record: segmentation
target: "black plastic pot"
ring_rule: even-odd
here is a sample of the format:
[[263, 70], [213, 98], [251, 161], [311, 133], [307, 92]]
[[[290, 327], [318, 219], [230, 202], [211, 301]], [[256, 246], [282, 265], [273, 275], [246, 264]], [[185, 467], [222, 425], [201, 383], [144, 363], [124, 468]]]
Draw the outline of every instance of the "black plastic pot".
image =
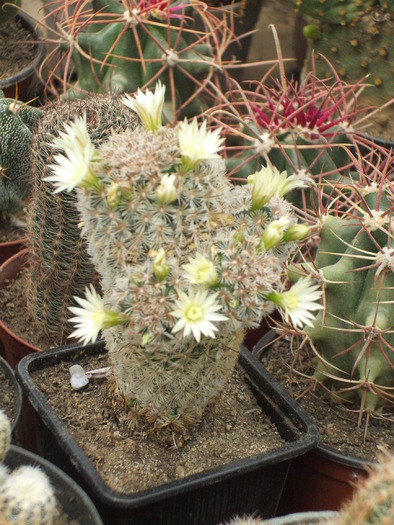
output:
[[45, 46], [42, 42], [42, 32], [32, 19], [27, 15], [21, 12], [20, 11], [16, 17], [25, 29], [26, 28], [34, 36], [37, 47], [37, 52], [35, 57], [27, 66], [17, 73], [8, 77], [2, 77], [0, 80], [0, 87], [4, 92], [6, 98], [16, 98], [23, 101], [27, 101], [31, 98], [35, 98], [35, 89], [38, 82], [38, 78], [36, 72], [43, 61], [46, 53]]
[[4, 358], [0, 356], [0, 368], [5, 381], [9, 382], [9, 387], [14, 390], [15, 396], [15, 404], [14, 415], [11, 421], [11, 428], [13, 432], [19, 420], [21, 415], [22, 405], [22, 391], [20, 386], [15, 377], [13, 370]]
[[250, 383], [257, 400], [263, 411], [277, 427], [280, 435], [288, 442], [279, 449], [258, 455], [179, 480], [173, 481], [155, 488], [127, 495], [114, 492], [108, 488], [82, 450], [72, 437], [66, 427], [59, 419], [33, 380], [31, 372], [47, 369], [56, 362], [64, 361], [71, 364], [79, 353], [94, 354], [105, 352], [104, 342], [83, 346], [72, 345], [38, 354], [32, 354], [22, 359], [17, 368], [17, 377], [35, 410], [37, 419], [38, 442], [43, 454], [78, 480], [94, 501], [105, 523], [121, 525], [127, 524], [184, 525], [216, 525], [236, 514], [257, 513], [263, 517], [274, 517], [287, 474], [291, 459], [302, 454], [315, 447], [319, 437], [317, 429], [306, 414], [289, 397], [265, 370], [263, 366], [243, 346], [240, 358], [240, 363]]
[[3, 463], [12, 470], [22, 465], [30, 465], [40, 467], [48, 476], [55, 491], [55, 495], [63, 510], [68, 516], [70, 520], [75, 520], [84, 525], [104, 525], [95, 507], [84, 491], [80, 488], [76, 482], [55, 466], [44, 459], [19, 447], [11, 445]]
[[[354, 492], [356, 483], [361, 480], [366, 478], [368, 474], [367, 467], [373, 464], [367, 460], [359, 457], [347, 455], [322, 444], [318, 444], [316, 448], [302, 456], [295, 458], [291, 465], [278, 509], [278, 514], [284, 514], [300, 512], [331, 510], [335, 511], [339, 510], [343, 503], [351, 498]], [[259, 355], [263, 349], [270, 345], [277, 336], [275, 330], [270, 330], [253, 349], [254, 354]]]

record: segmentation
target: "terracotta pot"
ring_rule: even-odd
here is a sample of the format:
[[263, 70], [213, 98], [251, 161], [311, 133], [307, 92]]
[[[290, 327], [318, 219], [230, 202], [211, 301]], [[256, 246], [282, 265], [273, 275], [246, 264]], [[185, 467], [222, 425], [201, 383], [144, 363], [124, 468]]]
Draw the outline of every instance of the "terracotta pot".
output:
[[341, 454], [334, 450], [318, 444], [317, 449], [293, 460], [289, 472], [279, 505], [278, 514], [287, 514], [293, 512], [332, 510], [339, 510], [343, 503], [352, 497], [357, 482], [366, 478], [368, 474], [365, 467], [371, 464], [365, 460]]
[[[37, 84], [37, 80], [36, 71], [41, 64], [45, 56], [45, 47], [43, 43], [38, 43], [37, 53], [33, 61], [23, 69], [17, 73], [8, 77], [2, 77], [0, 80], [0, 87], [4, 92], [6, 98], [16, 98], [23, 101], [27, 101], [35, 96], [35, 88]], [[21, 24], [34, 35], [34, 40], [38, 42], [42, 38], [42, 34], [40, 30], [36, 28], [33, 20], [22, 12], [20, 12], [16, 18], [20, 20]]]
[[25, 238], [21, 239], [15, 240], [0, 243], [0, 265], [2, 265], [6, 260], [10, 258], [15, 254], [19, 252], [24, 247], [26, 243], [26, 239]]
[[[2, 351], [4, 357], [13, 369], [23, 357], [33, 352], [39, 352], [42, 350], [30, 344], [19, 337], [6, 326], [0, 318], [0, 340], [3, 347]], [[16, 277], [21, 270], [28, 264], [28, 252], [26, 248], [5, 261], [0, 267], [0, 290], [4, 286], [5, 282], [11, 280]]]

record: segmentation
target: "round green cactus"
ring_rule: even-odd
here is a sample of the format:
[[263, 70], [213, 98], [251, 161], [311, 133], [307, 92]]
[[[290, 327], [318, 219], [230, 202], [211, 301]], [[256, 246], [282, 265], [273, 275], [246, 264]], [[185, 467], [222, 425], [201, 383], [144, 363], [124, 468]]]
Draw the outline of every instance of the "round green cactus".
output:
[[[152, 84], [159, 79], [167, 86], [166, 114], [171, 121], [181, 115], [189, 116], [201, 113], [212, 91], [209, 87], [210, 80], [216, 82], [218, 74], [223, 72], [222, 57], [232, 38], [225, 18], [220, 20], [213, 9], [200, 2], [165, 0], [159, 2], [155, 0], [120, 2], [116, 0], [92, 0], [90, 10], [83, 9], [85, 2], [78, 2], [74, 14], [70, 17], [67, 5], [60, 14], [56, 8], [61, 37], [59, 41], [60, 60], [65, 66], [63, 81], [67, 89], [63, 96], [68, 98], [83, 97], [90, 93], [130, 93]], [[69, 83], [70, 63], [67, 57], [71, 58], [77, 77], [76, 82]], [[57, 68], [51, 67], [54, 75]]]

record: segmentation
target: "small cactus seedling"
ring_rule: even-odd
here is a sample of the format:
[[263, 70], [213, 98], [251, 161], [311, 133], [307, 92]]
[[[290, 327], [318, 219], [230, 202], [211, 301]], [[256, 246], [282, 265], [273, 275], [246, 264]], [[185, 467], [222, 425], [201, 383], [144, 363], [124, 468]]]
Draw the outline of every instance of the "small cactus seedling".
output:
[[[137, 415], [144, 415], [151, 424], [183, 427], [199, 421], [207, 404], [216, 397], [235, 366], [244, 329], [258, 324], [262, 316], [274, 308], [268, 297], [272, 291], [282, 295], [281, 270], [288, 253], [294, 250], [298, 235], [296, 219], [283, 197], [295, 181], [273, 171], [268, 176], [277, 181], [277, 191], [265, 199], [257, 189], [264, 174], [255, 174], [254, 186], [234, 187], [227, 179], [222, 158], [218, 154], [222, 144], [219, 131], [208, 132], [204, 121], [199, 127], [197, 120], [180, 122], [175, 128], [161, 125], [165, 87], [158, 84], [154, 93], [140, 94], [124, 102], [135, 107], [144, 126], [114, 135], [98, 150], [83, 140], [86, 135], [84, 119], [79, 119], [57, 145], [65, 152], [52, 167], [53, 174], [46, 178], [60, 191], [69, 191], [77, 185], [78, 204], [89, 251], [102, 279], [103, 300], [90, 287], [85, 299], [79, 298], [80, 307], [72, 308], [76, 328], [74, 335], [85, 343], [96, 338], [101, 329], [106, 342], [118, 391]], [[310, 311], [321, 307], [314, 302], [321, 295], [305, 282], [304, 292], [310, 299], [307, 305], [297, 297], [287, 307], [288, 314], [298, 323], [314, 317]]]
[[394, 73], [392, 36], [394, 27], [393, 23], [394, 7], [393, 2], [389, 0], [327, 0], [323, 3], [312, 0], [291, 0], [297, 10], [303, 14], [308, 24], [304, 28], [304, 35], [309, 39], [309, 61], [313, 52], [316, 59], [316, 71], [320, 78], [327, 78], [331, 73], [322, 55], [337, 69], [340, 78], [349, 82], [356, 82], [368, 75], [368, 82], [371, 86], [366, 88], [360, 99], [363, 104], [376, 106], [380, 106], [392, 100], [392, 78]]
[[338, 516], [332, 521], [331, 525], [392, 525], [394, 516], [394, 455], [384, 451], [380, 456], [379, 461], [370, 468], [368, 478], [358, 484], [352, 499], [347, 502], [342, 507]]
[[289, 275], [292, 280], [308, 275], [322, 284], [324, 309], [318, 314], [313, 327], [305, 327], [302, 335], [307, 337], [319, 358], [314, 378], [330, 385], [335, 398], [338, 402], [359, 403], [361, 416], [365, 410], [368, 419], [372, 412], [386, 407], [391, 408], [394, 403], [394, 303], [393, 298], [394, 276], [393, 220], [394, 198], [392, 179], [394, 163], [392, 154], [388, 153], [377, 165], [359, 162], [360, 179], [344, 187], [332, 187], [331, 202], [326, 209], [322, 208], [311, 218], [320, 230], [320, 237], [316, 248], [303, 250], [301, 260], [289, 267]]
[[[77, 0], [71, 3], [63, 3], [55, 9], [58, 43], [60, 50], [60, 63], [51, 69], [53, 76], [62, 64], [64, 68], [63, 85], [66, 97], [82, 97], [89, 93], [98, 92], [130, 93], [154, 84], [159, 78], [167, 87], [167, 98], [164, 109], [169, 119], [179, 118], [180, 114], [189, 116], [199, 114], [212, 95], [209, 83], [213, 82], [219, 85], [219, 76], [224, 72], [223, 53], [234, 38], [231, 29], [231, 16], [216, 17], [218, 11], [199, 1], [180, 0], [92, 0]], [[69, 76], [73, 63], [77, 76], [77, 82], [70, 84]], [[69, 14], [72, 5], [74, 14]], [[42, 67], [46, 69], [45, 62]]]

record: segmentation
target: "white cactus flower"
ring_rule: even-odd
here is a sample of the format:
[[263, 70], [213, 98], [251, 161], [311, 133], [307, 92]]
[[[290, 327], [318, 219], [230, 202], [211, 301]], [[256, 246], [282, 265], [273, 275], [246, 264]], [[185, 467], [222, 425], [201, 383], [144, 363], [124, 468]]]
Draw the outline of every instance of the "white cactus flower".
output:
[[59, 131], [59, 137], [55, 138], [51, 144], [52, 147], [63, 150], [67, 153], [77, 151], [83, 153], [85, 149], [90, 147], [91, 141], [87, 128], [86, 113], [84, 113], [82, 117], [78, 117], [71, 123], [64, 124], [65, 131]]
[[261, 240], [261, 246], [267, 251], [279, 245], [284, 239], [284, 235], [285, 231], [289, 226], [291, 224], [291, 220], [287, 217], [282, 217], [279, 219], [275, 220], [268, 224], [263, 233]]
[[211, 131], [206, 131], [207, 124], [205, 120], [199, 128], [197, 118], [194, 118], [190, 124], [186, 120], [180, 123], [178, 130], [179, 145], [181, 150], [183, 171], [193, 170], [199, 165], [201, 161], [210, 159], [218, 156], [218, 152], [223, 146], [224, 138], [220, 137], [221, 128]]
[[165, 204], [168, 204], [177, 200], [178, 196], [177, 191], [175, 185], [176, 175], [174, 174], [168, 175], [170, 174], [165, 174], [162, 178], [158, 187], [156, 191], [156, 196], [159, 201]]
[[81, 307], [71, 307], [67, 308], [77, 317], [70, 318], [70, 322], [76, 325], [76, 330], [70, 334], [69, 338], [76, 338], [85, 345], [90, 342], [95, 342], [100, 331], [103, 329], [123, 323], [124, 319], [120, 315], [105, 308], [103, 300], [97, 293], [92, 285], [85, 290], [85, 298], [73, 297]]
[[183, 336], [186, 337], [192, 333], [198, 343], [202, 334], [208, 337], [215, 338], [215, 333], [218, 329], [212, 322], [225, 321], [229, 319], [225, 316], [216, 312], [222, 308], [216, 301], [217, 293], [209, 295], [208, 291], [200, 288], [195, 292], [190, 288], [188, 295], [181, 290], [176, 289], [179, 297], [175, 304], [177, 308], [170, 313], [175, 317], [179, 318], [172, 330], [173, 334], [183, 329]]
[[296, 188], [305, 187], [306, 185], [304, 180], [298, 178], [294, 175], [287, 177], [287, 171], [279, 172], [276, 167], [265, 167], [263, 166], [260, 171], [256, 172], [248, 177], [248, 183], [252, 185], [252, 209], [255, 210], [260, 209], [268, 203], [273, 196], [283, 196], [290, 191]]
[[267, 294], [267, 299], [273, 302], [283, 310], [286, 323], [290, 319], [294, 326], [302, 328], [303, 324], [313, 327], [312, 321], [315, 316], [312, 312], [316, 310], [323, 309], [322, 305], [316, 302], [320, 300], [322, 295], [322, 291], [318, 289], [320, 285], [312, 285], [310, 276], [299, 279], [292, 287], [289, 291], [278, 293], [274, 292]]
[[159, 80], [156, 84], [154, 92], [147, 90], [143, 93], [139, 88], [135, 96], [126, 95], [120, 99], [122, 103], [137, 113], [141, 120], [141, 122], [145, 129], [155, 132], [162, 127], [162, 113], [165, 97], [166, 86], [162, 84]]
[[73, 122], [65, 125], [66, 132], [60, 132], [60, 136], [55, 139], [50, 145], [64, 151], [64, 154], [59, 154], [54, 156], [55, 164], [49, 166], [53, 174], [43, 179], [44, 181], [53, 183], [55, 187], [54, 194], [65, 191], [71, 192], [74, 188], [79, 187], [97, 186], [98, 180], [96, 173], [97, 163], [99, 159], [98, 154], [88, 134], [86, 124], [86, 115], [77, 119]]
[[196, 253], [196, 258], [189, 258], [189, 264], [183, 265], [184, 275], [187, 278], [191, 284], [202, 284], [208, 286], [214, 286], [218, 281], [218, 275], [214, 263], [200, 254], [201, 253]]

